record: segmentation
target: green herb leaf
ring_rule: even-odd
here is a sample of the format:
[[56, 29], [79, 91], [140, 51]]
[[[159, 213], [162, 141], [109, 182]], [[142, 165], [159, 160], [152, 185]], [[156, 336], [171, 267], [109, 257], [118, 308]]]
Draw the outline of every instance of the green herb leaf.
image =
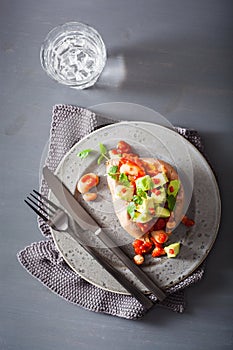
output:
[[99, 143], [99, 147], [101, 155], [100, 156], [97, 161], [98, 165], [100, 165], [100, 164], [105, 157], [107, 161], [108, 160], [110, 159], [106, 156], [107, 150], [107, 148], [101, 143]]
[[112, 177], [112, 178], [116, 180], [117, 178], [118, 167], [119, 166], [116, 165], [112, 166], [109, 170], [108, 175]]
[[107, 151], [107, 148], [101, 143], [99, 143], [99, 147], [101, 155], [106, 155]]
[[91, 151], [92, 153], [92, 149], [86, 149], [82, 151], [77, 154], [77, 156], [81, 158], [81, 159], [85, 159], [89, 154]]
[[130, 202], [127, 207], [127, 211], [131, 218], [133, 219], [135, 215], [136, 206], [134, 202]]
[[143, 201], [142, 197], [138, 196], [139, 195], [134, 195], [133, 198], [133, 202], [136, 204], [140, 205], [144, 202]]
[[105, 158], [104, 155], [101, 154], [98, 159], [97, 162], [97, 163], [99, 166], [104, 158]]
[[119, 180], [120, 183], [125, 186], [129, 187], [130, 185], [130, 181], [128, 179], [127, 175], [123, 173], [120, 173]]
[[147, 193], [141, 189], [139, 187], [137, 190], [137, 195], [143, 198], [147, 198]]
[[168, 209], [171, 211], [173, 211], [174, 207], [175, 207], [176, 199], [173, 195], [168, 195], [167, 197]]
[[114, 174], [116, 174], [118, 170], [118, 166], [116, 165], [112, 166], [109, 170], [109, 173]]

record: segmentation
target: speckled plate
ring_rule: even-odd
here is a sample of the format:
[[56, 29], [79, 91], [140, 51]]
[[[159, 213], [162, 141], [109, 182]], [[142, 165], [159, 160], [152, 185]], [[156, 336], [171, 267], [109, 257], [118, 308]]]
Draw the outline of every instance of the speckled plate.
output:
[[[174, 131], [166, 127], [155, 124], [143, 122], [122, 122], [99, 129], [88, 136], [75, 145], [65, 156], [56, 170], [57, 176], [64, 182], [71, 192], [75, 194], [75, 185], [82, 174], [89, 172], [94, 172], [100, 176], [100, 183], [97, 188], [98, 194], [97, 201], [86, 203], [79, 197], [81, 203], [107, 232], [116, 240], [119, 245], [123, 245], [129, 256], [133, 257], [132, 238], [122, 229], [114, 212], [106, 180], [104, 164], [97, 165], [99, 142], [103, 143], [109, 149], [114, 148], [119, 140], [124, 140], [130, 143], [140, 156], [151, 156], [161, 158], [169, 162], [175, 167], [187, 186], [186, 207], [189, 216], [195, 220], [195, 225], [188, 229], [181, 224], [176, 229], [170, 238], [169, 243], [180, 241], [182, 243], [180, 253], [176, 258], [170, 259], [166, 257], [154, 258], [147, 255], [143, 267], [144, 271], [163, 288], [168, 288], [187, 277], [201, 264], [208, 254], [216, 238], [219, 226], [221, 209], [219, 191], [213, 172], [207, 162], [195, 147]], [[53, 231], [53, 237], [58, 249], [70, 267], [88, 281], [93, 284], [110, 291], [127, 294], [124, 288], [111, 276], [68, 235]], [[110, 251], [104, 247], [90, 232], [86, 236], [90, 243], [95, 246], [107, 260], [109, 260], [136, 285], [140, 287], [144, 292], [148, 292]], [[80, 160], [77, 154], [88, 147], [94, 150], [86, 159]], [[50, 199], [56, 202], [56, 198], [50, 192]]]

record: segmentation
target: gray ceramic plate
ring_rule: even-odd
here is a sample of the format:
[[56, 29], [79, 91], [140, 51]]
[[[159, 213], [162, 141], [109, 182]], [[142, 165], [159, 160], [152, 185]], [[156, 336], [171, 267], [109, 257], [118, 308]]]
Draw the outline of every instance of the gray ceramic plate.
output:
[[[99, 129], [75, 145], [63, 159], [56, 171], [57, 175], [74, 194], [76, 184], [81, 175], [92, 171], [100, 176], [100, 183], [97, 188], [98, 194], [97, 201], [85, 203], [80, 196], [80, 201], [83, 205], [98, 222], [119, 244], [124, 246], [129, 255], [133, 257], [132, 239], [121, 227], [114, 213], [108, 188], [106, 183], [105, 168], [103, 163], [100, 167], [97, 163], [99, 143], [103, 143], [109, 149], [114, 148], [119, 140], [124, 140], [130, 143], [141, 156], [151, 156], [161, 158], [169, 162], [176, 167], [187, 186], [186, 207], [189, 216], [194, 219], [195, 225], [188, 229], [181, 224], [176, 229], [170, 238], [169, 243], [180, 241], [182, 245], [179, 255], [173, 259], [165, 257], [153, 258], [148, 255], [143, 266], [144, 271], [163, 288], [168, 288], [187, 277], [201, 264], [208, 254], [216, 238], [219, 226], [221, 209], [219, 191], [214, 175], [209, 165], [195, 147], [174, 131], [166, 127], [150, 123], [140, 122], [123, 122]], [[113, 278], [71, 238], [67, 234], [62, 235], [53, 230], [53, 238], [60, 252], [71, 268], [89, 282], [104, 289], [120, 293], [128, 294], [123, 287]], [[112, 253], [101, 245], [97, 238], [87, 233], [90, 244], [95, 245], [107, 259], [114, 262], [116, 267], [145, 292], [149, 292], [134, 277]], [[87, 147], [94, 150], [86, 159], [82, 160], [76, 155]], [[56, 202], [55, 198], [50, 192], [50, 199]]]

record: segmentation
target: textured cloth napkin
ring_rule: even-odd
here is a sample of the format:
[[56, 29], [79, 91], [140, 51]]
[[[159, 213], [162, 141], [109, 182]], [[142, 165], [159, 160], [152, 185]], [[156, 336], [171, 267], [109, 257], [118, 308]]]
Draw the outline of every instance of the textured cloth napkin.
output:
[[[128, 319], [137, 319], [142, 317], [146, 312], [142, 306], [133, 296], [120, 294], [104, 290], [93, 285], [82, 278], [68, 266], [57, 249], [52, 239], [50, 228], [40, 219], [38, 219], [38, 225], [45, 239], [39, 242], [33, 243], [25, 248], [17, 254], [18, 260], [26, 270], [40, 281], [52, 291], [70, 302], [92, 311], [105, 313]], [[50, 136], [50, 143], [46, 163], [54, 172], [62, 158], [70, 149], [74, 144], [93, 131], [103, 126], [111, 124], [117, 121], [100, 116], [89, 110], [80, 107], [67, 105], [55, 105], [53, 109]], [[167, 297], [163, 302], [159, 302], [153, 294], [149, 297], [154, 301], [156, 305], [165, 307], [177, 312], [183, 312], [185, 308], [184, 289], [200, 280], [204, 272], [203, 263], [194, 273], [181, 282], [167, 290], [166, 289]], [[177, 128], [177, 131], [191, 142], [202, 152], [203, 148], [200, 137], [195, 130], [181, 128]], [[40, 192], [47, 196], [48, 194], [48, 186], [42, 178]]]

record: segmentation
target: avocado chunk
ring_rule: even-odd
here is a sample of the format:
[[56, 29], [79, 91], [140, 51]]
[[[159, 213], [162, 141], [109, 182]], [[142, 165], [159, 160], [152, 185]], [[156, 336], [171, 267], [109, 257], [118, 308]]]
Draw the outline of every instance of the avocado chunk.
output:
[[180, 181], [178, 180], [174, 180], [170, 181], [167, 191], [168, 195], [171, 195], [175, 197], [177, 194], [180, 188]]
[[149, 213], [143, 212], [145, 213], [135, 212], [135, 214], [133, 218], [133, 220], [134, 222], [143, 223], [149, 222], [152, 218], [152, 217]]
[[165, 173], [158, 173], [158, 174], [152, 177], [153, 184], [154, 188], [160, 187], [167, 183], [168, 181], [168, 179]]
[[170, 212], [167, 208], [159, 207], [159, 206], [155, 208], [155, 216], [163, 218], [168, 218], [170, 216]]
[[145, 176], [139, 178], [135, 181], [136, 185], [136, 188], [142, 190], [142, 191], [146, 191], [152, 189], [153, 187], [153, 183], [150, 176], [149, 175], [145, 175]]
[[142, 199], [142, 204], [138, 205], [137, 204], [136, 210], [141, 213], [146, 213], [150, 212], [149, 213], [154, 210], [154, 202], [153, 198], [149, 197], [145, 198]]
[[155, 204], [157, 204], [164, 203], [166, 200], [166, 192], [164, 188], [164, 187], [159, 188], [161, 189], [156, 189], [156, 188], [152, 190], [151, 195], [151, 196], [153, 199]]
[[133, 197], [134, 193], [134, 187], [129, 187], [122, 185], [117, 185], [116, 188], [116, 196], [126, 201], [130, 202]]
[[180, 242], [176, 242], [176, 243], [171, 244], [168, 246], [164, 247], [165, 252], [166, 252], [168, 258], [172, 258], [176, 257], [179, 253], [180, 249]]

